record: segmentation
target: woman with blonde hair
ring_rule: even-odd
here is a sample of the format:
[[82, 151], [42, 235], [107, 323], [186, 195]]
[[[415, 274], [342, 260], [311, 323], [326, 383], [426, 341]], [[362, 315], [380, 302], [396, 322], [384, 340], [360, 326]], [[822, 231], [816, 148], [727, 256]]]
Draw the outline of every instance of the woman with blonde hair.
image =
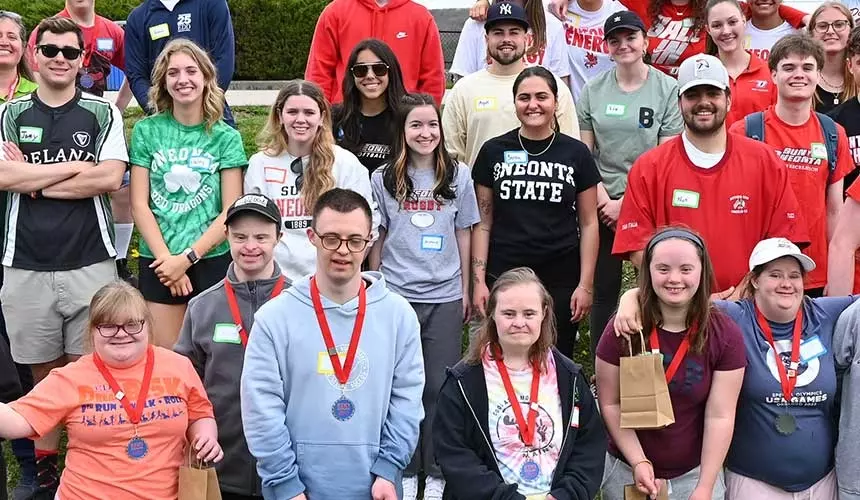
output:
[[248, 164], [240, 134], [223, 121], [224, 96], [217, 84], [215, 67], [206, 53], [197, 45], [187, 39], [175, 39], [168, 43], [156, 61], [152, 77], [153, 85], [148, 95], [157, 113], [138, 122], [133, 129], [130, 149], [132, 210], [136, 224], [141, 234], [139, 287], [155, 319], [155, 345], [172, 348], [178, 336], [188, 300], [223, 279], [231, 260], [224, 230], [226, 210], [241, 194], [242, 169]]
[[495, 281], [487, 301], [487, 312], [466, 358], [451, 369], [439, 395], [433, 426], [433, 439], [436, 458], [446, 479], [445, 498], [455, 500], [525, 499], [531, 500], [590, 499], [595, 498], [601, 480], [606, 442], [604, 428], [581, 367], [555, 349], [556, 323], [551, 295], [531, 268], [519, 267], [504, 272]]
[[93, 296], [89, 310], [89, 341], [94, 351], [75, 362], [54, 370], [27, 395], [9, 404], [0, 403], [0, 438], [39, 437], [62, 423], [68, 432], [68, 450], [57, 498], [146, 498], [150, 500], [176, 500], [178, 493], [179, 469], [188, 454], [200, 461], [219, 462], [224, 455], [217, 441], [217, 430], [212, 408], [199, 377], [188, 359], [167, 349], [151, 345], [153, 334], [152, 315], [139, 291], [122, 281], [116, 281], [104, 286]]
[[259, 152], [251, 156], [244, 182], [244, 192], [264, 194], [273, 199], [279, 206], [284, 224], [282, 237], [275, 251], [276, 261], [286, 276], [294, 280], [313, 273], [316, 267], [316, 252], [308, 237], [314, 204], [321, 194], [335, 187], [356, 191], [368, 200], [373, 210], [372, 230], [375, 236], [378, 219], [367, 171], [354, 154], [336, 145], [332, 132], [331, 108], [319, 86], [306, 80], [290, 80], [280, 91], [270, 111], [267, 122], [258, 139]]
[[820, 81], [816, 90], [816, 111], [822, 113], [828, 113], [839, 104], [856, 96], [857, 91], [853, 77], [847, 63], [847, 47], [849, 34], [854, 27], [854, 20], [850, 10], [841, 3], [833, 1], [825, 1], [812, 14], [808, 28], [810, 35], [821, 43], [825, 52], [825, 64], [820, 70]]
[[0, 10], [0, 49], [4, 49], [0, 54], [0, 104], [17, 97], [31, 93], [36, 90], [37, 84], [24, 56], [26, 48], [26, 31], [21, 16], [12, 12]]

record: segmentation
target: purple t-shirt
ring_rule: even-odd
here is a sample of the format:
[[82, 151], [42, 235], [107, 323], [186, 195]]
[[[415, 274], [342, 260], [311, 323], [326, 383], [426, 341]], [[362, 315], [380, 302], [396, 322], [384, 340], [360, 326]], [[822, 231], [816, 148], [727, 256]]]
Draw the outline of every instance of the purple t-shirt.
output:
[[[735, 370], [747, 366], [741, 330], [731, 318], [715, 310], [711, 315], [709, 335], [702, 353], [694, 353], [690, 350], [669, 385], [669, 391], [675, 418], [675, 423], [658, 430], [638, 430], [637, 435], [645, 455], [653, 464], [656, 477], [666, 479], [678, 477], [700, 465], [704, 431], [705, 409], [711, 386], [713, 372]], [[616, 366], [620, 364], [620, 357], [629, 355], [628, 347], [623, 339], [615, 336], [610, 320], [597, 348], [596, 355], [602, 360]], [[658, 336], [665, 369], [667, 369], [683, 338], [681, 333], [667, 332], [658, 328]], [[609, 442], [609, 453], [623, 460], [624, 457], [610, 437]]]

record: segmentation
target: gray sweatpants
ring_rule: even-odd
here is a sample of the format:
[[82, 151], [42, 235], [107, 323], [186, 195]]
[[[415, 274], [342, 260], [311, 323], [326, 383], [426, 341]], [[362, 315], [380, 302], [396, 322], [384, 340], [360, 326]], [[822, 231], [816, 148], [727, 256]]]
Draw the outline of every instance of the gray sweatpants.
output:
[[462, 299], [456, 301], [436, 304], [422, 303], [411, 303], [420, 323], [423, 355], [425, 370], [425, 383], [423, 397], [425, 417], [421, 424], [421, 429], [418, 446], [410, 463], [405, 470], [404, 476], [414, 476], [423, 471], [427, 476], [442, 478], [442, 473], [435, 459], [432, 444], [432, 424], [435, 413], [436, 400], [446, 377], [446, 368], [454, 366], [461, 359], [461, 339], [463, 331], [463, 314]]

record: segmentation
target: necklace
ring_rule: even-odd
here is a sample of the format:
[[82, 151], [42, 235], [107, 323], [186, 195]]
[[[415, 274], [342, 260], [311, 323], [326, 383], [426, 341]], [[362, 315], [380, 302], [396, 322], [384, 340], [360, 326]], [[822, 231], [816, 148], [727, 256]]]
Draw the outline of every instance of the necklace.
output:
[[821, 79], [827, 86], [832, 88], [837, 89], [837, 92], [841, 92], [843, 90], [844, 86], [844, 79], [841, 84], [837, 85], [835, 85], [831, 83], [824, 77], [823, 73], [820, 73], [820, 77]]
[[523, 151], [524, 151], [530, 156], [540, 156], [547, 152], [550, 148], [554, 142], [556, 135], [555, 131], [553, 131], [551, 137], [550, 141], [546, 148], [539, 153], [532, 153], [527, 150], [522, 141], [522, 135], [518, 132], [518, 137], [519, 143]]

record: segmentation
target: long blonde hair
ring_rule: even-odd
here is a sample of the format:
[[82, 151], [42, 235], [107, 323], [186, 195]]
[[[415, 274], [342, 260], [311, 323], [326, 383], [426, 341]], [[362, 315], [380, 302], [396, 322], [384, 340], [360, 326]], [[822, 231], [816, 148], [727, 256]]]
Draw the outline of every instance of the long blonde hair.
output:
[[148, 94], [150, 102], [154, 107], [154, 112], [173, 111], [173, 99], [166, 88], [166, 79], [170, 58], [177, 53], [183, 53], [193, 59], [204, 76], [204, 85], [202, 97], [203, 114], [207, 131], [211, 131], [212, 127], [223, 118], [224, 110], [224, 92], [218, 87], [216, 69], [207, 53], [192, 41], [182, 38], [177, 38], [168, 42], [156, 60], [152, 71], [151, 78], [152, 85]]
[[[818, 40], [815, 36], [814, 27], [818, 17], [826, 10], [830, 8], [838, 10], [841, 14], [845, 16], [849, 24], [849, 34], [845, 49], [843, 49], [843, 57], [842, 61], [843, 69], [843, 89], [838, 96], [840, 103], [849, 100], [857, 95], [857, 87], [847, 63], [848, 53], [848, 43], [850, 40], [850, 32], [854, 29], [855, 25], [853, 16], [850, 10], [844, 5], [835, 1], [825, 1], [812, 13], [807, 29], [808, 33], [814, 38]], [[814, 97], [816, 105], [820, 101], [817, 92]], [[823, 72], [823, 66], [818, 70]]]
[[288, 139], [281, 118], [286, 101], [291, 97], [303, 95], [312, 99], [318, 105], [321, 117], [321, 122], [312, 143], [312, 148], [303, 183], [300, 189], [305, 210], [311, 214], [316, 201], [321, 194], [335, 187], [333, 169], [335, 158], [335, 143], [332, 131], [331, 109], [319, 86], [309, 81], [298, 79], [288, 81], [279, 93], [271, 109], [266, 123], [258, 137], [258, 145], [268, 156], [279, 156], [288, 151]]

